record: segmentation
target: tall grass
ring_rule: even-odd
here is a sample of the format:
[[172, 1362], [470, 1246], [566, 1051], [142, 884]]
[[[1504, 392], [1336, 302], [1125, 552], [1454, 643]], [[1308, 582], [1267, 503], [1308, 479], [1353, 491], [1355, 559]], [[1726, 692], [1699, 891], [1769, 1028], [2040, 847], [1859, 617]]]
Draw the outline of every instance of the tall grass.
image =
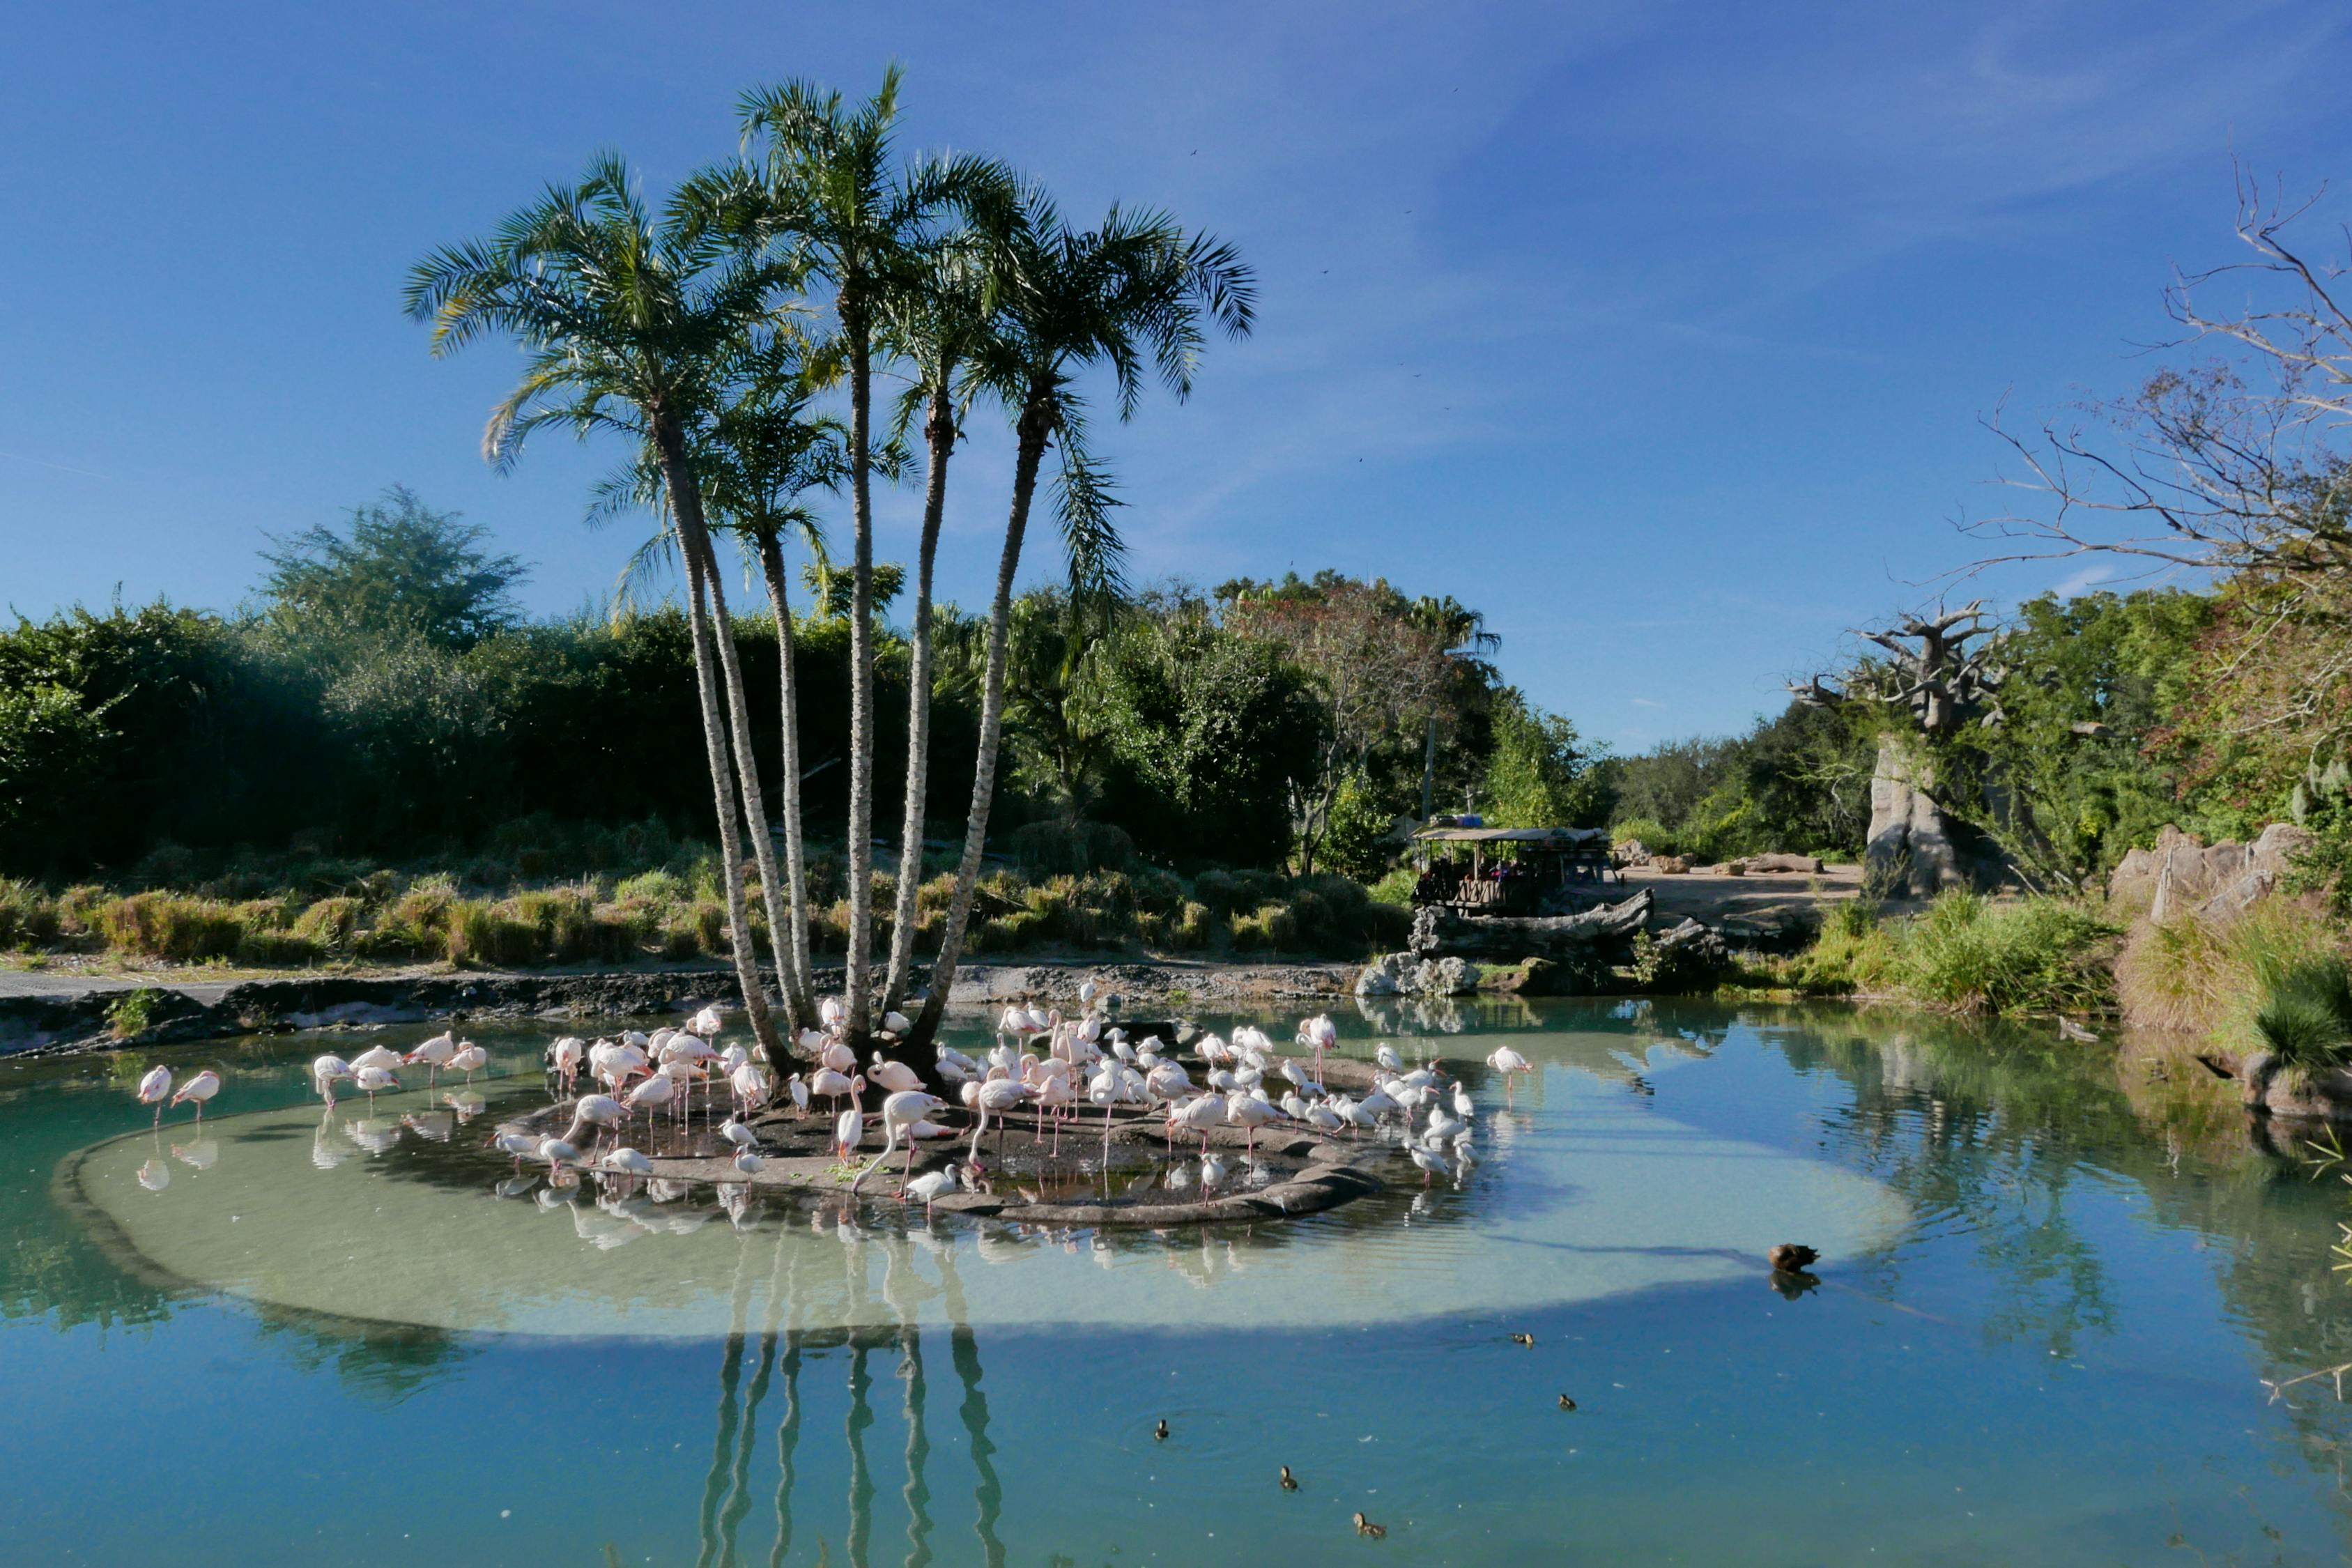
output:
[[2352, 973], [2341, 954], [2330, 953], [2295, 963], [2274, 977], [2265, 988], [2249, 1020], [2252, 1035], [2286, 1067], [2312, 1070], [2338, 1066], [2352, 1048]]
[[2095, 910], [2066, 900], [2040, 897], [2001, 903], [1957, 890], [1941, 895], [1923, 915], [1889, 920], [1861, 900], [1825, 908], [1819, 935], [1808, 951], [1772, 967], [1764, 977], [1811, 994], [1884, 994], [1962, 1013], [2005, 1013], [2103, 1010], [2113, 1001], [2110, 958], [2117, 931]]

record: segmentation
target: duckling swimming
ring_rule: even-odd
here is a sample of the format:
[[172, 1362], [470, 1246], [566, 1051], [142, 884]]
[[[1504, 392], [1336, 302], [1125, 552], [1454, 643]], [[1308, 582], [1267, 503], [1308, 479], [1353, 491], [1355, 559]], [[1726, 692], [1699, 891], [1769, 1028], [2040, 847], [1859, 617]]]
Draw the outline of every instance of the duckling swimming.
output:
[[1771, 1268], [1778, 1272], [1795, 1273], [1803, 1271], [1818, 1261], [1821, 1256], [1817, 1250], [1808, 1246], [1783, 1243], [1773, 1246], [1768, 1252], [1767, 1258]]
[[1376, 1538], [1384, 1538], [1387, 1532], [1386, 1527], [1369, 1521], [1361, 1511], [1358, 1511], [1353, 1514], [1353, 1521], [1358, 1534]]
[[1286, 1491], [1295, 1491], [1298, 1489], [1299, 1484], [1293, 1475], [1288, 1465], [1282, 1465], [1279, 1473], [1279, 1483]]
[[1165, 1440], [1169, 1436], [1170, 1430], [1168, 1422], [1163, 1418], [1158, 1422], [1153, 1434], [1156, 1440]]
[[1561, 1410], [1572, 1412], [1577, 1409], [1577, 1403], [1569, 1395], [1563, 1393], [1559, 1395], [1559, 1406]]
[[1509, 1335], [1510, 1341], [1516, 1344], [1531, 1349], [1535, 1343], [1533, 1334], [1525, 1332], [1514, 1332]]

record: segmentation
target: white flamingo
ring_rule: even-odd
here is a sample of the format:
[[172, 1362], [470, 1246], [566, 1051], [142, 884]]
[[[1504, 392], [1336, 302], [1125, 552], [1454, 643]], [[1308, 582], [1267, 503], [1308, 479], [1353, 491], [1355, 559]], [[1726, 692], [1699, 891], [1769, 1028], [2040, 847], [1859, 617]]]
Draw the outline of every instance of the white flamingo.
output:
[[352, 1079], [352, 1068], [341, 1058], [331, 1054], [317, 1057], [310, 1065], [310, 1073], [314, 1090], [324, 1101], [326, 1109], [331, 1110], [335, 1103], [334, 1085], [337, 1081]]
[[399, 1081], [390, 1069], [380, 1066], [355, 1067], [352, 1076], [355, 1086], [368, 1096], [373, 1113], [376, 1093], [401, 1088]]
[[600, 1139], [603, 1132], [617, 1128], [625, 1114], [621, 1102], [610, 1096], [595, 1094], [580, 1097], [574, 1107], [574, 1118], [564, 1137], [567, 1142], [576, 1141], [583, 1129], [597, 1128]]
[[1264, 1100], [1252, 1096], [1240, 1096], [1231, 1100], [1228, 1104], [1226, 1117], [1227, 1122], [1244, 1128], [1246, 1135], [1246, 1157], [1254, 1160], [1254, 1142], [1255, 1130], [1279, 1119], [1281, 1113], [1274, 1107]]
[[207, 1068], [186, 1079], [172, 1096], [170, 1103], [175, 1106], [184, 1101], [194, 1102], [196, 1121], [200, 1125], [205, 1103], [221, 1090], [222, 1081], [218, 1075]]
[[578, 1037], [563, 1037], [555, 1041], [550, 1050], [550, 1064], [558, 1077], [562, 1092], [567, 1095], [571, 1093], [586, 1048], [585, 1042]]
[[155, 1106], [153, 1125], [159, 1127], [162, 1111], [172, 1089], [173, 1075], [168, 1067], [159, 1065], [151, 1068], [141, 1078], [136, 1092], [139, 1103]]
[[467, 1040], [449, 1058], [446, 1065], [449, 1070], [464, 1073], [467, 1083], [471, 1083], [474, 1074], [485, 1068], [488, 1059], [486, 1048]]
[[438, 1070], [454, 1058], [459, 1047], [450, 1033], [446, 1031], [422, 1043], [403, 1058], [403, 1065], [414, 1066], [421, 1062], [428, 1066], [428, 1088]]
[[925, 1087], [919, 1073], [904, 1063], [887, 1058], [878, 1050], [872, 1052], [872, 1060], [866, 1075], [872, 1083], [889, 1092], [919, 1091]]

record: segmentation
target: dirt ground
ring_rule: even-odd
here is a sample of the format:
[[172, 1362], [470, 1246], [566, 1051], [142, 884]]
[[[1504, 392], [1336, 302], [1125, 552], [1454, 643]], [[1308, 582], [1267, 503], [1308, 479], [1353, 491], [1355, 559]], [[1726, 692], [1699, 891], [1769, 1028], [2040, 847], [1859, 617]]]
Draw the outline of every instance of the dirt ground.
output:
[[1658, 924], [1670, 925], [1688, 916], [1708, 925], [1769, 929], [1812, 922], [1821, 905], [1853, 900], [1861, 895], [1861, 868], [1857, 865], [1827, 865], [1821, 873], [1752, 873], [1737, 877], [1704, 871], [1664, 875], [1644, 868], [1625, 868], [1622, 890], [1612, 880], [1608, 895], [1615, 900], [1649, 887], [1656, 899]]

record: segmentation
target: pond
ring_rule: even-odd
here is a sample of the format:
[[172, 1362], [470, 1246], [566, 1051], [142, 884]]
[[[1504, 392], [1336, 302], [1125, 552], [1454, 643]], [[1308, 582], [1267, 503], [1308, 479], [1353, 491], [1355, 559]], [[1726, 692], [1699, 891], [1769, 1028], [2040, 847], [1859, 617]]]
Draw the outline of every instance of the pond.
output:
[[[561, 1192], [485, 1154], [498, 1117], [543, 1101], [538, 1027], [475, 1031], [494, 1059], [478, 1081], [319, 1107], [301, 1065], [352, 1036], [246, 1038], [173, 1050], [176, 1071], [211, 1064], [227, 1081], [199, 1133], [182, 1110], [155, 1132], [129, 1092], [148, 1056], [0, 1064], [0, 1370], [13, 1396], [0, 1479], [5, 1562], [126, 1564], [1318, 1563], [1387, 1551], [1416, 1563], [2333, 1563], [2352, 1554], [2340, 1447], [2352, 1424], [2324, 1381], [2272, 1400], [2263, 1382], [2352, 1359], [2352, 1294], [2329, 1269], [2347, 1189], [2256, 1140], [2221, 1086], [2181, 1060], [1887, 1012], [1660, 1002], [1530, 1004], [1340, 1020], [1346, 1048], [1439, 1055], [1479, 1100], [1475, 1164], [1425, 1189], [1400, 1159], [1388, 1191], [1318, 1216], [1162, 1233], [1019, 1227], [906, 1208], [888, 1193], [724, 1201], [710, 1188]], [[1823, 1252], [1810, 1289], [1770, 1276], [1760, 1255], [1784, 1239]], [[1538, 1069], [1507, 1084], [1480, 1061], [1507, 1041]], [[431, 1029], [377, 1032], [397, 1048]]]

